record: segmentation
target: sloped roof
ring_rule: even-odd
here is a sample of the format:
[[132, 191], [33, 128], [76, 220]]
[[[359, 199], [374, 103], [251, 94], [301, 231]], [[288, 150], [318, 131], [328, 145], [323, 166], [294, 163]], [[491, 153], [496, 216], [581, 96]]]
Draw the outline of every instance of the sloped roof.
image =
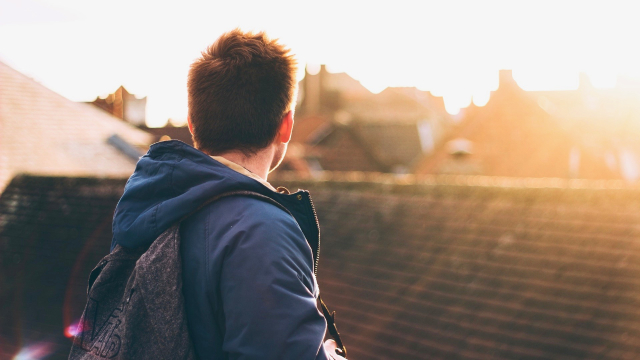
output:
[[408, 169], [423, 155], [421, 142], [418, 130], [418, 125], [415, 123], [359, 123], [354, 125], [354, 130], [362, 140], [366, 147], [380, 163], [385, 165], [387, 171], [392, 171], [394, 167], [402, 166]]
[[373, 122], [415, 123], [420, 120], [431, 119], [440, 115], [436, 104], [432, 104], [423, 99], [416, 97], [417, 92], [412, 92], [410, 88], [395, 88], [389, 87], [377, 94], [372, 94], [357, 100], [346, 102], [343, 108], [354, 117], [362, 121]]
[[107, 139], [115, 134], [133, 145], [146, 146], [150, 144], [151, 138], [148, 134], [127, 124], [91, 105], [73, 102], [50, 90], [33, 80], [0, 62], [0, 192], [14, 174], [23, 172], [43, 174], [68, 175], [115, 176], [130, 175], [136, 163], [115, 148], [107, 143]]
[[330, 133], [308, 151], [309, 155], [316, 156], [319, 163], [323, 170], [332, 171], [354, 171], [377, 172], [383, 172], [387, 170], [385, 165], [379, 161], [368, 146], [358, 134], [356, 129], [352, 125], [333, 124]]
[[[324, 181], [296, 182], [272, 179], [272, 184], [311, 189], [322, 230], [322, 246], [318, 278], [323, 299], [337, 312], [336, 320], [352, 359], [414, 359], [435, 358], [456, 359], [572, 358], [633, 359], [640, 356], [640, 226], [640, 189], [617, 181], [525, 179], [485, 177], [399, 177], [358, 173], [333, 175]], [[14, 179], [0, 198], [0, 272], [16, 275], [0, 277], [0, 342], [1, 358], [11, 358], [20, 347], [48, 343], [53, 358], [66, 358], [70, 344], [63, 334], [64, 327], [78, 319], [85, 301], [88, 272], [110, 248], [112, 212], [127, 180], [21, 176]]]
[[333, 123], [324, 123], [307, 137], [305, 156], [309, 158], [316, 158], [324, 170], [333, 171], [358, 171], [391, 172], [402, 167], [408, 169], [422, 157], [422, 147], [417, 124], [413, 123], [394, 123], [374, 122], [374, 123], [355, 121], [347, 124]]
[[423, 158], [423, 151], [419, 127], [428, 123], [432, 143], [437, 143], [449, 126], [449, 116], [443, 113], [443, 104], [427, 92], [420, 91], [415, 88], [388, 88], [378, 94], [370, 94], [364, 97], [346, 102], [342, 108], [334, 114], [333, 119], [327, 116], [303, 116], [297, 120], [293, 130], [292, 141], [307, 145], [307, 153], [316, 155], [324, 169], [331, 171], [368, 171], [391, 172], [401, 167], [410, 170]]
[[292, 131], [291, 142], [303, 144], [315, 144], [325, 135], [332, 130], [333, 125], [331, 119], [325, 116], [315, 115], [310, 116], [303, 116], [295, 119], [295, 122]]
[[326, 89], [340, 92], [343, 97], [347, 100], [350, 100], [365, 97], [371, 95], [371, 92], [364, 87], [358, 80], [356, 80], [346, 73], [342, 72], [334, 73], [329, 73], [323, 65], [320, 69], [324, 76], [324, 85]]
[[409, 97], [422, 104], [439, 116], [446, 119], [450, 119], [451, 115], [447, 112], [444, 103], [444, 98], [441, 96], [437, 96], [433, 95], [430, 91], [423, 91], [418, 89], [414, 87], [394, 87], [390, 88], [387, 88], [399, 93], [403, 94]]
[[505, 188], [498, 186], [404, 185], [387, 177], [383, 184], [364, 185], [350, 182], [350, 188], [365, 188], [358, 191], [340, 189], [336, 182], [298, 184], [311, 188], [322, 229], [322, 249], [318, 278], [323, 298], [332, 309], [337, 311], [336, 320], [352, 359], [427, 359], [599, 358], [604, 359], [637, 358], [640, 354], [640, 280], [640, 199], [640, 189], [610, 190], [591, 188], [597, 183], [587, 183], [587, 188]]

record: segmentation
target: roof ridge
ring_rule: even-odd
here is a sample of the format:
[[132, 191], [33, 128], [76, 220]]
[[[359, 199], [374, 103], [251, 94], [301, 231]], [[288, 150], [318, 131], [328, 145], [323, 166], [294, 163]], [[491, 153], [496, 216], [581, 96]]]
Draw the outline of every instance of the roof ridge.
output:
[[102, 110], [91, 104], [83, 102], [74, 101], [68, 98], [48, 87], [34, 78], [32, 78], [12, 67], [5, 63], [0, 60], [0, 66], [3, 66], [10, 71], [14, 73], [18, 76], [33, 84], [54, 96], [65, 101], [69, 105], [93, 112], [100, 115], [97, 116], [105, 117], [105, 116], [125, 125], [131, 130], [145, 132], [130, 124], [125, 122], [109, 113]]
[[354, 183], [392, 185], [400, 186], [407, 185], [431, 186], [446, 185], [473, 187], [515, 189], [574, 189], [579, 190], [583, 189], [596, 190], [640, 190], [640, 184], [633, 183], [622, 180], [596, 179], [571, 179], [491, 176], [479, 175], [429, 175], [397, 174], [355, 171], [321, 171], [314, 178], [306, 179], [301, 179], [297, 173], [289, 171], [283, 171], [276, 174], [275, 179], [279, 181], [294, 181], [308, 183]]

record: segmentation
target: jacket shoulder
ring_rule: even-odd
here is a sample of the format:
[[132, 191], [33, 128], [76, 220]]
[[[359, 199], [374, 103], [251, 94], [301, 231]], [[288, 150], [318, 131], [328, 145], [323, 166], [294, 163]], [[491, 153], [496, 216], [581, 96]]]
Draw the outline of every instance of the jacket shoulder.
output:
[[294, 218], [285, 210], [265, 199], [261, 199], [253, 196], [245, 195], [233, 195], [221, 199], [205, 207], [204, 211], [217, 214], [221, 212], [230, 215], [238, 216], [242, 218], [242, 222], [259, 224], [264, 223], [283, 222], [289, 224], [297, 224]]

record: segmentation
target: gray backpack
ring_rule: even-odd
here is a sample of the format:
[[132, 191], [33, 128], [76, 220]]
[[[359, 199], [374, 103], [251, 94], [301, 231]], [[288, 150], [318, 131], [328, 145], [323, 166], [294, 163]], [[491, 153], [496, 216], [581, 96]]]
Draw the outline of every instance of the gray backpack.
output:
[[[88, 289], [88, 300], [78, 327], [78, 332], [74, 339], [69, 360], [126, 359], [196, 359], [193, 345], [188, 332], [182, 287], [182, 261], [180, 253], [180, 224], [188, 215], [163, 233], [147, 248], [127, 248], [117, 245], [111, 253], [103, 258], [90, 274]], [[256, 197], [274, 204], [289, 213], [287, 209], [269, 197], [249, 191], [233, 191], [214, 197], [198, 208], [199, 209], [223, 197], [234, 195], [240, 195]], [[330, 333], [338, 343], [339, 347], [344, 349], [333, 320], [334, 316], [321, 301], [322, 309], [328, 322]]]
[[90, 275], [87, 304], [79, 324], [78, 331], [73, 343], [69, 359], [196, 359], [194, 349], [188, 333], [182, 288], [182, 279], [179, 228], [178, 224], [168, 229], [155, 240], [148, 249], [140, 248], [131, 249], [118, 246], [97, 265]]

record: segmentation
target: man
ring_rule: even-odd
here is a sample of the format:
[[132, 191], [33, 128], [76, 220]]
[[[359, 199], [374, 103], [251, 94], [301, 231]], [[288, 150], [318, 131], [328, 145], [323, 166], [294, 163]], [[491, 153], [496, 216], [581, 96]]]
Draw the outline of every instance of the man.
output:
[[[253, 34], [234, 30], [223, 35], [191, 65], [188, 81], [189, 113], [188, 123], [196, 149], [176, 140], [154, 144], [138, 164], [125, 189], [114, 216], [112, 246], [136, 247], [150, 244], [158, 235], [185, 216], [190, 215], [181, 226], [184, 292], [188, 325], [197, 356], [201, 359], [338, 359], [333, 341], [323, 344], [327, 324], [316, 306], [319, 291], [315, 276], [319, 251], [319, 229], [309, 194], [304, 190], [291, 195], [285, 190], [278, 192], [267, 182], [268, 173], [282, 161], [291, 136], [296, 92], [296, 62], [285, 47], [261, 33]], [[238, 190], [258, 193], [268, 199], [240, 195], [228, 196], [204, 206], [205, 202], [219, 195]], [[280, 208], [273, 200], [287, 209]]]

